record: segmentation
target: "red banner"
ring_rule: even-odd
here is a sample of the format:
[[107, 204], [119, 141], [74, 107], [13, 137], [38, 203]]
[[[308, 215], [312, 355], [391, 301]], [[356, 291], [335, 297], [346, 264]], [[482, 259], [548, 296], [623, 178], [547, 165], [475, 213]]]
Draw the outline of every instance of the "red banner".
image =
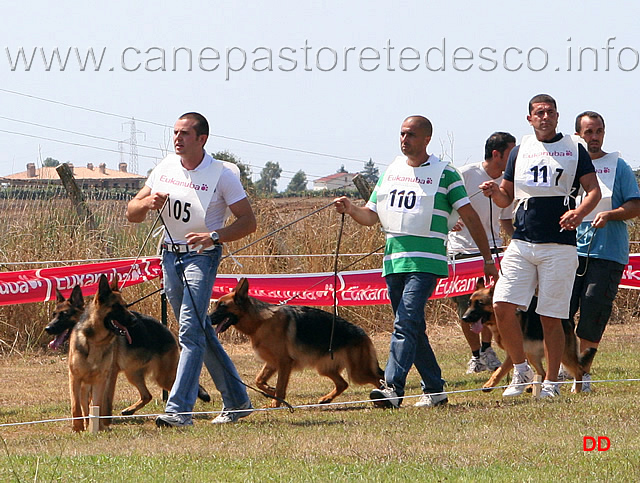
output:
[[[54, 298], [56, 288], [67, 297], [75, 285], [81, 285], [84, 296], [95, 295], [100, 274], [106, 274], [111, 282], [117, 276], [121, 286], [130, 286], [162, 276], [159, 257], [149, 257], [144, 259], [114, 261], [61, 267], [0, 273], [0, 305], [4, 305], [46, 301]], [[310, 273], [308, 274], [232, 275], [218, 274], [212, 295], [213, 300], [232, 291], [241, 277], [249, 279], [250, 295], [270, 303], [284, 303], [292, 305], [331, 306], [334, 301], [334, 273]], [[378, 270], [340, 272], [337, 278], [337, 304], [343, 306], [381, 305], [389, 303], [385, 281]], [[473, 292], [477, 278], [483, 276], [483, 263], [481, 258], [471, 258], [459, 261], [449, 267], [450, 276], [439, 280], [431, 299], [454, 296]], [[632, 254], [622, 277], [621, 288], [640, 289], [640, 254]]]
[[84, 296], [95, 295], [100, 275], [105, 274], [111, 283], [117, 274], [120, 287], [133, 285], [156, 278], [161, 276], [160, 260], [157, 256], [135, 260], [124, 260], [104, 262], [89, 264], [0, 273], [0, 305], [47, 301], [55, 297], [56, 287], [67, 298], [75, 285], [81, 285]]
[[[269, 303], [285, 303], [291, 305], [332, 306], [334, 302], [333, 288], [334, 284], [334, 273], [317, 273], [313, 274], [287, 275], [217, 275], [212, 298], [217, 299], [233, 290], [240, 278], [244, 277], [249, 280], [249, 295]], [[339, 272], [337, 284], [337, 305], [344, 306], [380, 305], [389, 303], [386, 284], [379, 268], [374, 270]], [[457, 262], [449, 267], [450, 277], [439, 280], [431, 298], [441, 298], [474, 292], [477, 278], [483, 276], [483, 258], [471, 258]]]

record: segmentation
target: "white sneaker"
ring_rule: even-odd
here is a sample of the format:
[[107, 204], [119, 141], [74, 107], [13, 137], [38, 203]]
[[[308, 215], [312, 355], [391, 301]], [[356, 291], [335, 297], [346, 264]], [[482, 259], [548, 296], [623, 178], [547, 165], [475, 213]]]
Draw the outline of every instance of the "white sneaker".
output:
[[472, 357], [468, 362], [468, 366], [465, 374], [470, 374], [479, 373], [487, 370], [487, 367], [480, 357]]
[[[585, 392], [587, 393], [592, 392], [591, 381], [592, 379], [590, 373], [585, 373], [583, 374], [582, 383], [582, 387], [581, 392]], [[571, 390], [572, 393], [576, 393], [576, 389], [577, 383], [574, 379]]]
[[494, 371], [499, 368], [502, 364], [492, 347], [488, 347], [485, 351], [481, 352], [480, 357], [481, 360], [489, 371]]
[[241, 418], [248, 416], [253, 412], [253, 408], [249, 400], [237, 408], [229, 409], [225, 409], [215, 418], [210, 422], [213, 424], [222, 424], [231, 423], [235, 422]]
[[540, 393], [539, 398], [552, 398], [560, 395], [560, 391], [557, 383], [551, 382], [552, 381], [547, 381], [542, 383], [542, 387]]
[[397, 394], [392, 386], [388, 386], [384, 380], [380, 380], [381, 385], [380, 388], [372, 390], [370, 393], [370, 398], [373, 402], [374, 406], [382, 408], [399, 408], [401, 402], [401, 398]]
[[413, 406], [418, 407], [434, 407], [442, 405], [446, 405], [448, 402], [448, 398], [446, 394], [432, 394], [424, 393]]
[[510, 383], [503, 393], [503, 397], [508, 397], [521, 395], [525, 390], [526, 386], [532, 382], [533, 382], [534, 374], [533, 370], [527, 365], [527, 370], [523, 373], [516, 372], [514, 367], [513, 377]]

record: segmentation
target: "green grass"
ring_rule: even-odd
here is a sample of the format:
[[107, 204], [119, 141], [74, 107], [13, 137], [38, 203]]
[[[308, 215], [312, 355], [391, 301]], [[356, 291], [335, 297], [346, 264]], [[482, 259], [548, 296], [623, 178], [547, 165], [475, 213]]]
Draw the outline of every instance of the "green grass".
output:
[[[215, 414], [197, 415], [193, 428], [157, 430], [151, 418], [117, 419], [108, 432], [73, 434], [69, 422], [53, 422], [0, 428], [5, 447], [0, 453], [0, 481], [372, 481], [637, 481], [640, 477], [640, 447], [638, 382], [596, 384], [594, 394], [570, 394], [568, 386], [563, 386], [562, 395], [553, 401], [534, 400], [528, 395], [504, 401], [498, 389], [490, 393], [467, 392], [450, 395], [450, 406], [428, 410], [412, 407], [414, 399], [406, 399], [401, 410], [374, 410], [368, 403], [343, 404], [327, 408], [259, 411], [235, 425], [215, 426], [207, 423]], [[25, 357], [1, 357], [0, 370], [6, 383], [0, 393], [0, 424], [69, 417], [65, 355], [35, 354]], [[640, 373], [638, 324], [612, 326], [605, 337], [594, 366], [594, 379], [636, 378]], [[456, 326], [430, 327], [430, 335], [451, 391], [475, 389], [481, 386], [488, 374], [464, 375], [468, 355]], [[330, 388], [330, 383], [312, 371], [294, 374], [287, 398], [294, 406], [313, 403]], [[251, 382], [260, 365], [246, 344], [228, 346], [244, 380]], [[604, 436], [611, 440], [611, 450], [604, 452], [583, 452], [583, 436]], [[118, 383], [116, 401], [119, 410], [132, 401], [136, 393], [124, 380]], [[351, 386], [338, 400], [342, 402], [366, 400], [370, 387]], [[196, 411], [217, 411], [220, 406], [219, 396], [207, 376], [202, 381], [214, 396], [214, 404], [197, 403]], [[382, 359], [386, 358], [388, 336], [382, 334], [374, 339]], [[410, 373], [407, 395], [419, 395], [419, 382], [414, 371]], [[147, 414], [162, 412], [163, 402], [156, 399], [142, 410]], [[256, 408], [267, 402], [255, 393], [250, 394]]]

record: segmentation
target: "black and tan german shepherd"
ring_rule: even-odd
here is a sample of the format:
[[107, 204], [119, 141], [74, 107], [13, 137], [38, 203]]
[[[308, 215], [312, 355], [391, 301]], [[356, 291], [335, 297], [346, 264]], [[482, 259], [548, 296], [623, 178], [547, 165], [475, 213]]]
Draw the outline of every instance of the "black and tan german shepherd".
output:
[[[517, 315], [520, 321], [524, 342], [524, 348], [527, 359], [537, 374], [544, 377], [545, 371], [542, 361], [544, 357], [543, 332], [540, 317], [536, 312], [537, 299], [535, 296], [527, 311], [518, 310]], [[496, 322], [493, 307], [493, 297], [494, 287], [485, 287], [483, 278], [478, 278], [476, 285], [476, 290], [471, 296], [469, 308], [462, 317], [463, 321], [472, 324], [483, 324], [489, 327], [497, 344], [503, 349], [502, 338]], [[575, 334], [573, 324], [567, 320], [563, 320], [563, 328], [565, 335], [565, 344], [562, 359], [562, 363], [577, 381], [582, 381], [585, 366], [593, 360], [596, 350], [589, 348], [579, 355], [578, 346], [578, 340]], [[511, 358], [507, 355], [501, 366], [493, 372], [490, 378], [482, 387], [487, 391], [491, 391], [507, 375], [513, 366]], [[576, 386], [576, 392], [580, 392], [583, 386], [579, 382]]]
[[[57, 335], [54, 346], [58, 347], [63, 343], [58, 340], [60, 336], [70, 330], [69, 363], [70, 387], [73, 417], [80, 417], [88, 415], [89, 397], [101, 408], [101, 416], [111, 416], [115, 387], [118, 374], [124, 372], [129, 382], [138, 389], [141, 399], [121, 412], [125, 415], [134, 414], [153, 398], [146, 385], [146, 378], [150, 376], [161, 388], [170, 391], [175, 379], [179, 355], [178, 345], [171, 331], [154, 318], [129, 310], [118, 289], [116, 281], [110, 286], [104, 274], [100, 279], [98, 292], [85, 309], [80, 286], [75, 286], [68, 301], [59, 293], [53, 321], [46, 328], [48, 333]], [[200, 386], [198, 397], [204, 401], [210, 401], [210, 395]], [[80, 432], [85, 427], [83, 420], [74, 420], [73, 429]], [[109, 424], [110, 419], [101, 420], [101, 428]]]
[[[377, 388], [385, 375], [379, 366], [376, 352], [371, 340], [361, 328], [336, 316], [333, 339], [333, 355], [329, 353], [333, 315], [318, 308], [299, 306], [278, 306], [262, 302], [248, 295], [249, 284], [247, 279], [242, 278], [233, 291], [219, 299], [210, 315], [211, 320], [218, 334], [233, 326], [250, 338], [252, 346], [259, 358], [265, 362], [255, 381], [257, 388], [284, 401], [291, 372], [309, 367], [315, 368], [319, 374], [331, 378], [336, 388], [319, 399], [318, 404], [329, 403], [346, 390], [349, 384], [340, 374], [345, 367], [351, 381], [357, 384], [370, 384]], [[277, 372], [276, 388], [269, 385], [268, 381]], [[270, 405], [277, 408], [281, 403], [274, 399]]]

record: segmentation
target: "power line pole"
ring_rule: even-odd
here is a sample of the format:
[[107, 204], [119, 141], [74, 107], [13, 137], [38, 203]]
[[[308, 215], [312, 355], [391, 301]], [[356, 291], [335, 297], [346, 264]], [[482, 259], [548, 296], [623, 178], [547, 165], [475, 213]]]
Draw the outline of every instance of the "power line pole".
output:
[[143, 131], [137, 130], [134, 117], [131, 121], [125, 122], [123, 124], [130, 124], [130, 137], [128, 142], [130, 147], [130, 155], [128, 172], [138, 174], [138, 157], [137, 134], [139, 133], [144, 135], [144, 139], [146, 140], [146, 135]]

